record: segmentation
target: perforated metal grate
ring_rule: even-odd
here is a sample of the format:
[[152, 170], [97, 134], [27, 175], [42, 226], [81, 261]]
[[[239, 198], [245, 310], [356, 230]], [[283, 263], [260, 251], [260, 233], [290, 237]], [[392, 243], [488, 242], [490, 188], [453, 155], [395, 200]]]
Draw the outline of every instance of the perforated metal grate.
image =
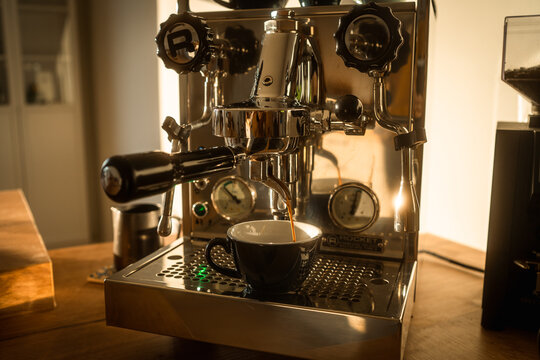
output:
[[[313, 297], [324, 299], [337, 299], [346, 301], [359, 302], [369, 291], [366, 283], [371, 280], [380, 278], [382, 271], [382, 267], [357, 259], [326, 255], [319, 255], [315, 262], [311, 271], [299, 292], [299, 293]], [[159, 277], [182, 279], [186, 282], [196, 282], [198, 286], [216, 286], [225, 287], [232, 291], [242, 291], [246, 286], [242, 280], [228, 277], [217, 272], [207, 265], [203, 248], [194, 252], [190, 260], [170, 257], [167, 259], [176, 261], [155, 275]], [[228, 254], [220, 247], [215, 247], [212, 251], [212, 256], [219, 265], [227, 267], [234, 268], [232, 256]]]
[[[182, 279], [187, 282], [191, 281], [195, 282], [199, 285], [212, 284], [227, 285], [234, 288], [230, 290], [242, 290], [246, 286], [240, 279], [236, 279], [225, 276], [217, 272], [207, 265], [204, 254], [204, 250], [200, 249], [194, 253], [192, 259], [186, 262], [184, 260], [172, 259], [177, 261], [157, 274], [158, 277]], [[232, 257], [221, 249], [215, 248], [216, 253], [213, 257], [217, 263], [224, 266], [233, 267]], [[167, 259], [171, 260], [171, 256]]]
[[358, 302], [368, 290], [366, 282], [371, 279], [380, 277], [382, 269], [376, 267], [372, 264], [368, 264], [359, 260], [351, 259], [345, 259], [337, 257], [320, 257], [316, 261], [312, 270], [303, 285], [301, 291], [311, 296], [316, 296], [320, 298], [338, 299], [348, 301]]

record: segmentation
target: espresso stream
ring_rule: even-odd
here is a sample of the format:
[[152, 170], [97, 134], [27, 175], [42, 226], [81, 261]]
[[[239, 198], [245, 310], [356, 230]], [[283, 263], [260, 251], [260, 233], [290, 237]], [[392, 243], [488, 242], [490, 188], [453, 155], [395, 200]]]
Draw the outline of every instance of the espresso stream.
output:
[[292, 236], [293, 242], [296, 242], [296, 236], [293, 217], [293, 212], [291, 201], [290, 199], [286, 199], [286, 204], [290, 220]]
[[[296, 242], [296, 236], [294, 224], [293, 215], [293, 211], [291, 201], [291, 199], [287, 199], [285, 200], [289, 216], [291, 227], [292, 236], [293, 242]], [[337, 171], [338, 181], [338, 186], [342, 186], [342, 181], [341, 172], [339, 167], [340, 166], [336, 167]]]

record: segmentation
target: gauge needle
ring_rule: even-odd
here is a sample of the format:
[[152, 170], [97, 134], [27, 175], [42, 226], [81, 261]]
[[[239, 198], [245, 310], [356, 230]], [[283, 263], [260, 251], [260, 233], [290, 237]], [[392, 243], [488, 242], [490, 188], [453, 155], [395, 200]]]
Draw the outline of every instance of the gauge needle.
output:
[[361, 191], [357, 191], [356, 193], [355, 191], [355, 196], [351, 206], [350, 215], [354, 215], [358, 206], [359, 201], [361, 197]]
[[224, 186], [225, 187], [223, 187], [226, 193], [230, 195], [233, 200], [238, 204], [240, 204], [240, 200], [233, 194]]

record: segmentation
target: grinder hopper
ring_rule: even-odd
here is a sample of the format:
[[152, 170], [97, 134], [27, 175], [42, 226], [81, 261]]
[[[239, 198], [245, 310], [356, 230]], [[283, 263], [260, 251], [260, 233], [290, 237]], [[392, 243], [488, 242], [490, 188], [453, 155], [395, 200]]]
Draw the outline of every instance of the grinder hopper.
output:
[[532, 114], [529, 115], [530, 125], [535, 127], [540, 126], [540, 15], [534, 15], [530, 16], [513, 16], [505, 18], [503, 50], [502, 80], [508, 84], [526, 98], [532, 102]]

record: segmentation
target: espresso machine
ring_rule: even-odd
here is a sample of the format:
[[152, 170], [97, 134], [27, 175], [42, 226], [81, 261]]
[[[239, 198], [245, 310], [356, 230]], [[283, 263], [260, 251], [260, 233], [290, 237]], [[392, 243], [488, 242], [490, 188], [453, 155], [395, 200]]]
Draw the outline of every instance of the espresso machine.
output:
[[[158, 53], [166, 66], [180, 74], [180, 122], [169, 117], [162, 123], [171, 143], [171, 152], [152, 152], [111, 157], [104, 162], [101, 176], [103, 189], [112, 200], [124, 202], [159, 193], [165, 193], [159, 233], [168, 234], [174, 191], [182, 191], [182, 238], [109, 277], [105, 282], [106, 317], [108, 325], [285, 355], [315, 359], [402, 358], [414, 300], [417, 268], [420, 181], [422, 172], [422, 145], [426, 140], [424, 125], [430, 0], [417, 1], [277, 9], [257, 9], [199, 13], [190, 12], [186, 1], [162, 25], [156, 38]], [[224, 237], [232, 224], [259, 219], [289, 219], [288, 204], [294, 219], [318, 226], [323, 234], [314, 266], [300, 289], [293, 293], [263, 296], [248, 293], [244, 282], [213, 271], [206, 262], [203, 249], [210, 239]], [[233, 264], [230, 254], [218, 249], [213, 258], [224, 266]]]
[[482, 308], [482, 326], [489, 329], [502, 329], [508, 326], [540, 331], [540, 14], [531, 16], [513, 16], [505, 18], [503, 53], [502, 80], [516, 90], [532, 104], [532, 111], [527, 122], [499, 122], [497, 126], [495, 148], [491, 203]]

